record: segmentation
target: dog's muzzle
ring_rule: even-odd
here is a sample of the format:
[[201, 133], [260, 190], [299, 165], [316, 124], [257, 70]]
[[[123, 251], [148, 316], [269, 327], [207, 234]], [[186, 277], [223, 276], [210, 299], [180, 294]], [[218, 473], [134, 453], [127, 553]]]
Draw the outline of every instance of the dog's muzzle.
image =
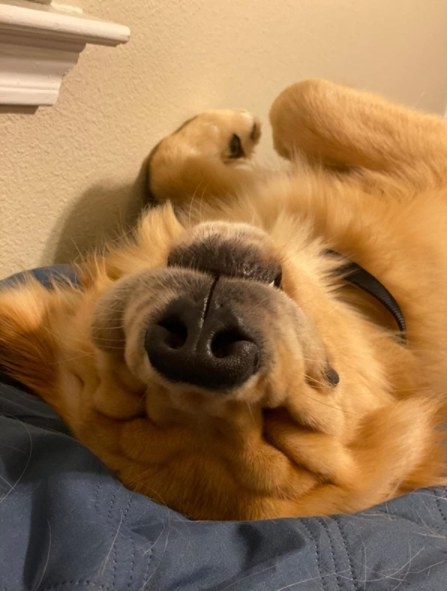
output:
[[240, 386], [259, 370], [263, 360], [262, 334], [256, 329], [257, 320], [254, 316], [253, 308], [258, 297], [255, 290], [264, 292], [266, 286], [281, 287], [281, 265], [273, 253], [267, 236], [259, 230], [244, 226], [224, 224], [202, 224], [190, 239], [174, 247], [169, 254], [168, 266], [173, 272], [177, 269], [201, 275], [207, 286], [198, 291], [193, 288], [173, 298], [161, 312], [152, 321], [146, 332], [145, 347], [150, 362], [156, 371], [169, 380], [198, 386], [217, 391], [227, 391]]

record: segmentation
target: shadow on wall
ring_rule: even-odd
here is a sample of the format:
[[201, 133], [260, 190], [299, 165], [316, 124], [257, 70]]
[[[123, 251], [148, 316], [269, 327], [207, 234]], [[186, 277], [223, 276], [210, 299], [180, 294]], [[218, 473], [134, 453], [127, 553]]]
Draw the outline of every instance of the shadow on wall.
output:
[[134, 183], [128, 185], [110, 186], [107, 181], [96, 183], [82, 195], [60, 222], [60, 226], [53, 230], [56, 239], [49, 243], [46, 257], [56, 263], [63, 263], [72, 262], [81, 258], [90, 251], [101, 249], [105, 243], [118, 238], [132, 231], [144, 207], [147, 203], [146, 174], [147, 163], [145, 161]]
[[0, 114], [16, 114], [31, 115], [36, 113], [39, 107], [35, 106], [13, 105], [0, 105]]

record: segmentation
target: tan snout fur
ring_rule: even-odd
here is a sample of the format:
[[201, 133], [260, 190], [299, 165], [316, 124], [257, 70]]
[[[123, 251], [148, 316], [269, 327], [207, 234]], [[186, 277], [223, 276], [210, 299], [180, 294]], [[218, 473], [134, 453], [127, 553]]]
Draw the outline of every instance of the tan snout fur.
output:
[[[253, 519], [356, 511], [414, 489], [447, 482], [443, 423], [446, 418], [447, 348], [447, 125], [443, 120], [410, 111], [376, 97], [320, 81], [304, 81], [285, 90], [272, 105], [271, 118], [275, 148], [290, 161], [288, 171], [260, 171], [249, 161], [260, 133], [260, 123], [246, 111], [210, 111], [191, 120], [157, 146], [150, 157], [150, 190], [161, 204], [145, 212], [133, 237], [103, 255], [91, 256], [78, 267], [81, 287], [59, 284], [49, 291], [32, 279], [0, 291], [0, 365], [54, 407], [75, 434], [130, 487], [197, 519]], [[252, 368], [236, 387], [218, 388], [179, 379], [155, 367], [147, 348], [170, 305], [187, 300], [203, 311], [196, 322], [205, 324], [212, 315], [235, 318], [241, 337], [257, 345]], [[380, 303], [345, 281], [342, 269], [347, 259], [356, 261], [386, 286], [400, 305], [407, 324], [406, 340], [399, 337], [394, 319]]]

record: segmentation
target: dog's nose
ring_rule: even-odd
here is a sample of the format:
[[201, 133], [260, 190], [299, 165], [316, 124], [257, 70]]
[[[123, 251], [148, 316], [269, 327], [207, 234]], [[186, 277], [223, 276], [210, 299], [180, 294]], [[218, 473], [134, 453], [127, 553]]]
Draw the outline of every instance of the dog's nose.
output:
[[227, 391], [241, 385], [256, 372], [260, 364], [260, 345], [257, 338], [244, 326], [244, 321], [236, 316], [229, 307], [210, 305], [205, 311], [204, 300], [196, 301], [186, 295], [171, 302], [147, 329], [145, 340], [145, 348], [151, 364], [159, 373], [169, 380], [198, 386], [215, 391]]

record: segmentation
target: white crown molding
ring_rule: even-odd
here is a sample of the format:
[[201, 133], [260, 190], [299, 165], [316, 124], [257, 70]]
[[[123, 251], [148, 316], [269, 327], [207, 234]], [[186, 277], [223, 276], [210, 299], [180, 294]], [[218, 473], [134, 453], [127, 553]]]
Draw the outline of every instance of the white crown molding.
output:
[[83, 14], [80, 9], [61, 5], [53, 2], [43, 4], [26, 0], [0, 0], [0, 105], [26, 105], [30, 106], [51, 105], [56, 102], [64, 75], [73, 68], [87, 43], [109, 46], [116, 46], [128, 41], [130, 34], [129, 29], [122, 25], [108, 22]]

